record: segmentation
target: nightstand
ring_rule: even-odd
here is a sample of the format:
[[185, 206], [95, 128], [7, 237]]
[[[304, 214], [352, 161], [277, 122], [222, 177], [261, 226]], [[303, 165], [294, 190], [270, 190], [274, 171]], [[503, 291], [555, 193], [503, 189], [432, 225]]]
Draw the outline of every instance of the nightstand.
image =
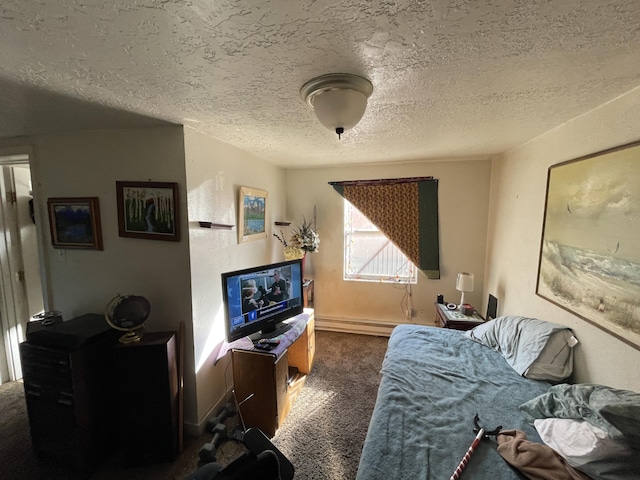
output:
[[435, 303], [436, 314], [435, 321], [435, 326], [437, 327], [461, 330], [468, 330], [480, 324], [484, 323], [484, 319], [476, 311], [470, 316], [464, 315], [458, 310], [448, 310], [444, 304]]

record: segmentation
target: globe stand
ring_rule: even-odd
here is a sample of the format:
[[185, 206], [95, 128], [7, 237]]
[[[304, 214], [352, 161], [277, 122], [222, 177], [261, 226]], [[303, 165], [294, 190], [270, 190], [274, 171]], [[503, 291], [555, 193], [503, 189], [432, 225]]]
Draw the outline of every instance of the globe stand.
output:
[[142, 336], [142, 334], [137, 333], [133, 328], [119, 338], [119, 342], [126, 344], [136, 342], [141, 340]]
[[150, 306], [148, 300], [141, 296], [129, 295], [125, 296], [117, 295], [108, 303], [105, 313], [105, 318], [107, 322], [112, 328], [122, 331], [126, 333], [119, 338], [119, 342], [124, 344], [133, 343], [141, 340], [142, 334], [135, 331], [142, 328], [145, 320], [147, 319], [150, 313]]

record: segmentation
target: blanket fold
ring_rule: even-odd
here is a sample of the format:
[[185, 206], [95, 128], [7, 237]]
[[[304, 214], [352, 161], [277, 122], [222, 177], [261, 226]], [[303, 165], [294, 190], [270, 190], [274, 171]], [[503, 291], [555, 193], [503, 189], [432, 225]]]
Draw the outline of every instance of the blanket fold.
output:
[[528, 478], [532, 480], [592, 480], [588, 476], [576, 470], [567, 464], [562, 457], [546, 445], [529, 441], [525, 433], [518, 430], [504, 430], [496, 436], [498, 445], [497, 450], [504, 460], [518, 470]]

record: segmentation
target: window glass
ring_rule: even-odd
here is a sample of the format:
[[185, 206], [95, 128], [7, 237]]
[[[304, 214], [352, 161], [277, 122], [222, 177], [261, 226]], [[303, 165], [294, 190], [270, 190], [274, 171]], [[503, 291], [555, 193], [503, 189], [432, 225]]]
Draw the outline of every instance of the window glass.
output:
[[371, 281], [394, 283], [417, 283], [417, 269], [411, 261], [381, 232], [358, 210], [345, 199], [344, 204], [345, 243], [344, 256], [344, 280]]

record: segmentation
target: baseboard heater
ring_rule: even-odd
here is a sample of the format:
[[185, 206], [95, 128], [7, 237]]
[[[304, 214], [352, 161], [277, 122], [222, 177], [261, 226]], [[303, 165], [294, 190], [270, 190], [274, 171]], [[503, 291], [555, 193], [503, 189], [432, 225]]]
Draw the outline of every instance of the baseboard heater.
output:
[[391, 332], [398, 323], [384, 322], [379, 322], [370, 320], [358, 319], [347, 319], [320, 317], [315, 315], [315, 329], [319, 330], [372, 335], [381, 336], [390, 336]]

